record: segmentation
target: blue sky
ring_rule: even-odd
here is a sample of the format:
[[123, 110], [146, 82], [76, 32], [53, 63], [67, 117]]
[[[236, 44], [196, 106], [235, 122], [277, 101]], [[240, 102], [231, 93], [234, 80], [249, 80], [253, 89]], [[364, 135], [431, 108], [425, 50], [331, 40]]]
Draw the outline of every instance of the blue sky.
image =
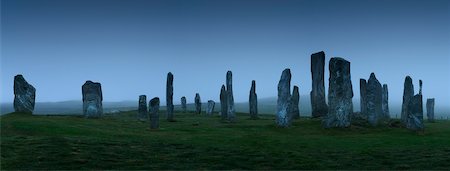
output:
[[232, 69], [235, 101], [242, 102], [247, 100], [252, 80], [256, 80], [257, 93], [259, 98], [276, 96], [278, 80], [284, 68], [290, 68], [292, 73], [292, 85], [299, 85], [301, 95], [309, 94], [311, 89], [310, 54], [320, 51], [326, 51], [326, 87], [328, 87], [328, 62], [331, 57], [342, 57], [350, 61], [355, 98], [359, 98], [359, 78], [368, 79], [371, 72], [375, 73], [380, 82], [388, 84], [391, 102], [401, 103], [404, 77], [408, 75], [412, 76], [417, 93], [419, 78], [424, 81], [423, 98], [436, 97], [436, 106], [450, 106], [450, 1], [444, 0], [296, 0], [269, 1], [259, 0], [228, 1], [212, 0], [126, 0], [1, 0], [1, 102], [13, 102], [13, 76], [21, 73], [37, 90], [36, 100], [40, 102], [72, 100], [81, 100], [81, 86], [87, 80], [101, 82], [105, 101], [138, 100], [138, 95], [145, 94], [151, 97], [158, 96], [164, 99], [167, 72], [172, 72], [174, 76], [174, 100], [178, 103], [180, 96], [186, 96], [188, 102], [192, 102], [196, 93], [200, 93], [202, 100], [218, 100], [221, 86], [225, 81], [226, 72]]

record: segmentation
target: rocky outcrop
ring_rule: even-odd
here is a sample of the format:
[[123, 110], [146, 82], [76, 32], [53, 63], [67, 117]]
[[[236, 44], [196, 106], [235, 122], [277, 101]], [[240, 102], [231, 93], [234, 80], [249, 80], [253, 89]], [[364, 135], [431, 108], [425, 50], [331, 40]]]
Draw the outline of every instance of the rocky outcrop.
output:
[[235, 111], [234, 101], [232, 85], [232, 72], [230, 71], [228, 71], [226, 75], [226, 79], [227, 103], [227, 107], [228, 107], [227, 111], [227, 115], [228, 121], [233, 122], [235, 122], [236, 118]]
[[389, 94], [388, 92], [388, 88], [387, 84], [383, 84], [382, 95], [382, 108], [383, 118], [384, 120], [388, 120], [390, 119], [389, 106], [388, 98]]
[[278, 84], [278, 94], [277, 105], [276, 122], [277, 126], [282, 127], [289, 127], [292, 119], [290, 113], [291, 97], [290, 90], [291, 74], [290, 69], [285, 69], [282, 73], [281, 77]]
[[329, 80], [328, 101], [328, 112], [327, 116], [323, 120], [323, 125], [325, 128], [338, 127], [349, 127], [351, 123], [351, 116], [353, 112], [353, 105], [352, 101], [353, 93], [350, 70], [350, 63], [344, 59], [337, 57], [330, 59], [329, 66], [330, 76]]
[[159, 127], [159, 113], [160, 101], [158, 97], [154, 97], [156, 98], [151, 99], [149, 103], [150, 122], [150, 128], [153, 129], [158, 129]]
[[146, 121], [148, 120], [148, 116], [147, 101], [146, 95], [141, 95], [139, 96], [138, 111], [138, 120], [142, 121]]
[[257, 119], [258, 117], [257, 101], [256, 86], [255, 80], [252, 80], [252, 83], [249, 95], [249, 107], [250, 117], [253, 119]]
[[325, 55], [325, 54], [322, 50], [321, 52], [315, 53], [311, 55], [311, 66], [312, 86], [312, 90], [310, 94], [311, 103], [312, 109], [312, 117], [320, 117], [325, 116], [328, 112], [328, 107], [325, 101], [325, 96], [324, 77]]
[[367, 84], [366, 91], [366, 101], [367, 99], [366, 105], [367, 109], [366, 109], [368, 121], [370, 125], [375, 126], [377, 126], [381, 121], [383, 117], [382, 106], [382, 87], [380, 83], [377, 79], [374, 73], [371, 73], [370, 77]]
[[228, 109], [227, 102], [227, 97], [228, 95], [226, 90], [225, 85], [222, 85], [220, 95], [221, 112], [221, 116], [222, 120], [228, 119], [227, 118]]
[[294, 86], [293, 89], [293, 90], [291, 98], [291, 106], [290, 104], [291, 115], [292, 119], [298, 119], [300, 118], [299, 105], [299, 99], [300, 95], [299, 94], [299, 90], [298, 86]]
[[409, 76], [408, 76], [405, 78], [404, 85], [403, 100], [402, 105], [401, 116], [401, 120], [403, 124], [407, 124], [406, 123], [408, 119], [408, 116], [407, 116], [409, 112], [408, 111], [408, 107], [409, 101], [413, 98], [414, 94], [414, 89], [411, 77]]
[[187, 112], [187, 104], [186, 97], [184, 96], [182, 97], [181, 98], [181, 104], [182, 112], [185, 113]]
[[167, 121], [174, 121], [174, 114], [173, 95], [173, 75], [170, 71], [167, 75], [166, 93], [166, 101]]
[[91, 81], [86, 81], [84, 85], [82, 87], [83, 109], [83, 113], [85, 117], [90, 118], [99, 118], [103, 114], [102, 99], [103, 101], [102, 94], [101, 83], [95, 83]]
[[14, 78], [14, 106], [15, 112], [29, 113], [33, 113], [35, 105], [35, 97], [36, 89], [30, 84], [26, 81], [22, 75], [16, 75]]
[[208, 100], [206, 112], [207, 117], [208, 116], [212, 116], [214, 111], [215, 103], [213, 100]]
[[199, 114], [201, 113], [201, 106], [202, 106], [200, 97], [199, 93], [196, 93], [195, 99], [195, 103], [196, 113]]
[[433, 98], [429, 98], [426, 103], [427, 117], [429, 122], [433, 122], [435, 121], [434, 114], [435, 99]]

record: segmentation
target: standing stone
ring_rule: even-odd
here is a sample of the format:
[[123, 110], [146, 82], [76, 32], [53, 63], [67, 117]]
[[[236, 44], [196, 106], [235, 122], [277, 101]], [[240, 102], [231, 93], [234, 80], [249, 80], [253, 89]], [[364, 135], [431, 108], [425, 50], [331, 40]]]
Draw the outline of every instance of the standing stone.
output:
[[139, 96], [138, 113], [138, 120], [142, 121], [146, 121], [148, 120], [148, 116], [147, 101], [146, 95], [141, 95]]
[[424, 130], [423, 117], [423, 110], [422, 95], [418, 94], [414, 95], [409, 101], [408, 106], [408, 111], [406, 127], [411, 130], [416, 131], [422, 131]]
[[85, 83], [82, 87], [83, 108], [83, 114], [84, 114], [86, 118], [99, 118], [103, 114], [102, 101], [103, 100], [102, 95], [101, 84], [99, 83], [95, 83], [89, 80], [85, 82]]
[[26, 81], [22, 75], [16, 75], [14, 78], [14, 96], [15, 94], [14, 102], [14, 106], [15, 112], [32, 113], [33, 113], [35, 105], [35, 95], [36, 89], [30, 84]]
[[325, 55], [325, 54], [322, 50], [321, 52], [315, 53], [311, 55], [311, 64], [312, 86], [312, 90], [310, 94], [311, 103], [312, 107], [312, 117], [321, 117], [327, 115], [328, 111], [328, 107], [325, 101], [325, 96], [324, 77]]
[[278, 94], [277, 105], [276, 122], [277, 126], [282, 127], [289, 127], [291, 123], [290, 109], [291, 101], [290, 88], [291, 74], [290, 69], [285, 69], [282, 73], [281, 77], [278, 84]]
[[208, 102], [206, 112], [207, 116], [212, 116], [214, 111], [215, 103], [213, 100], [208, 100]]
[[350, 63], [344, 59], [337, 57], [330, 59], [329, 66], [330, 77], [329, 80], [328, 101], [329, 105], [328, 112], [327, 116], [323, 120], [323, 125], [325, 128], [336, 127], [349, 127], [351, 123], [351, 116], [353, 112], [353, 105], [352, 101], [353, 93], [351, 80], [350, 67]]
[[186, 99], [186, 97], [184, 96], [182, 97], [181, 98], [181, 104], [182, 112], [185, 113], [187, 112], [187, 107], [186, 102], [187, 104]]
[[366, 100], [367, 83], [365, 79], [360, 79], [360, 110], [361, 114], [366, 115], [367, 115], [367, 110], [366, 112], [367, 107]]
[[366, 106], [367, 116], [369, 124], [373, 126], [377, 126], [382, 118], [383, 117], [382, 106], [382, 87], [380, 83], [377, 79], [374, 73], [371, 73], [370, 77], [367, 84], [366, 100], [367, 100]]
[[257, 100], [256, 88], [256, 84], [255, 80], [252, 80], [252, 83], [249, 96], [249, 109], [250, 117], [253, 119], [257, 119], [258, 117]]
[[419, 80], [419, 95], [422, 95], [422, 82], [423, 84], [422, 80]]
[[196, 93], [195, 99], [195, 103], [196, 113], [199, 114], [201, 113], [201, 104], [202, 106], [200, 97], [199, 93]]
[[226, 79], [227, 97], [227, 107], [228, 107], [227, 111], [227, 115], [228, 121], [233, 122], [236, 120], [235, 112], [234, 101], [232, 85], [232, 72], [230, 71], [228, 71], [226, 75]]
[[173, 76], [171, 72], [170, 71], [167, 75], [166, 93], [166, 98], [167, 116], [167, 121], [174, 121], [174, 115], [173, 110], [174, 112], [173, 97]]
[[401, 120], [403, 124], [406, 124], [408, 115], [408, 105], [410, 100], [414, 95], [414, 89], [411, 77], [410, 76], [406, 76], [404, 83], [404, 87], [403, 98], [401, 114]]
[[226, 90], [225, 85], [222, 85], [220, 95], [221, 112], [221, 116], [222, 120], [228, 119], [227, 118], [227, 113], [228, 109], [227, 102], [227, 97], [228, 95]]
[[434, 112], [435, 100], [434, 98], [431, 98], [427, 99], [426, 105], [427, 113], [427, 117], [429, 122], [433, 122], [435, 121], [434, 116]]
[[150, 128], [153, 129], [158, 129], [159, 127], [159, 115], [160, 99], [158, 97], [154, 97], [156, 98], [151, 99], [149, 103], [150, 123]]
[[387, 84], [383, 84], [382, 95], [382, 107], [383, 119], [385, 120], [389, 120], [390, 118], [389, 105], [388, 98], [389, 94], [388, 92], [388, 88]]
[[292, 95], [291, 100], [291, 107], [290, 105], [292, 119], [298, 119], [300, 118], [299, 107], [299, 90], [298, 86], [294, 86]]

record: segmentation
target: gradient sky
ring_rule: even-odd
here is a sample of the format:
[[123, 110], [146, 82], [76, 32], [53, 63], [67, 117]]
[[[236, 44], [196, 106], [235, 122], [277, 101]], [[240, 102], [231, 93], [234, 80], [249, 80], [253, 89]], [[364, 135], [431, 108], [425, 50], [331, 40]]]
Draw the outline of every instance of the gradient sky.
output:
[[256, 80], [257, 93], [259, 98], [276, 96], [278, 81], [284, 68], [290, 68], [292, 73], [292, 85], [299, 85], [301, 95], [309, 94], [311, 89], [310, 54], [320, 51], [326, 51], [326, 89], [328, 85], [328, 62], [331, 57], [339, 56], [351, 61], [351, 71], [355, 97], [359, 99], [359, 78], [368, 79], [371, 72], [375, 73], [380, 82], [389, 84], [390, 102], [401, 103], [405, 75], [412, 76], [417, 93], [419, 78], [424, 81], [423, 98], [436, 97], [436, 106], [450, 106], [450, 0], [275, 0], [271, 1], [257, 0], [110, 0], [1, 0], [1, 102], [13, 102], [13, 76], [20, 74], [37, 89], [36, 101], [40, 102], [72, 100], [81, 100], [81, 86], [87, 79], [102, 83], [104, 101], [138, 100], [140, 94], [164, 98], [167, 72], [174, 73], [174, 100], [178, 103], [181, 96], [186, 96], [188, 102], [192, 102], [196, 92], [200, 93], [203, 102], [209, 99], [218, 101], [221, 85], [225, 82], [226, 70], [232, 70], [235, 102], [247, 101], [252, 79]]

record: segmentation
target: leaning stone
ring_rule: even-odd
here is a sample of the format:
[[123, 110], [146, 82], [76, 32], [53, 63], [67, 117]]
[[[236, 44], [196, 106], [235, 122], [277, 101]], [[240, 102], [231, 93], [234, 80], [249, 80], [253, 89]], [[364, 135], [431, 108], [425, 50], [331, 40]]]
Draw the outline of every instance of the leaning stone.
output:
[[213, 100], [208, 100], [208, 102], [206, 112], [207, 116], [212, 116], [214, 111], [215, 103]]
[[402, 105], [401, 116], [401, 120], [403, 124], [406, 124], [408, 118], [407, 116], [409, 112], [408, 111], [408, 105], [410, 100], [414, 95], [414, 88], [411, 77], [409, 76], [408, 76], [405, 78], [404, 85], [403, 100]]
[[202, 106], [200, 97], [199, 93], [196, 93], [195, 99], [195, 103], [196, 113], [199, 114], [201, 113], [201, 104]]
[[311, 103], [312, 107], [312, 117], [320, 117], [325, 116], [328, 112], [328, 107], [325, 101], [325, 96], [324, 77], [325, 55], [325, 54], [322, 50], [321, 52], [315, 53], [311, 55], [311, 66], [312, 86], [312, 90], [310, 94]]
[[373, 126], [377, 126], [380, 122], [383, 117], [382, 106], [382, 87], [380, 83], [377, 79], [374, 73], [371, 73], [370, 77], [367, 84], [366, 100], [367, 100], [366, 106], [367, 116], [369, 124]]
[[330, 59], [329, 66], [330, 77], [329, 79], [328, 102], [328, 112], [327, 116], [323, 120], [323, 125], [325, 128], [338, 127], [349, 127], [351, 123], [351, 116], [353, 112], [353, 105], [352, 101], [353, 93], [351, 80], [350, 67], [350, 63], [344, 59], [337, 57]]
[[291, 123], [290, 109], [291, 101], [290, 89], [291, 75], [290, 69], [285, 69], [282, 73], [281, 77], [278, 84], [278, 94], [277, 105], [276, 122], [277, 126], [282, 127], [289, 127]]
[[33, 113], [35, 105], [35, 97], [36, 89], [30, 84], [26, 81], [22, 75], [16, 75], [14, 78], [14, 106], [15, 112], [29, 113]]
[[383, 118], [384, 120], [388, 120], [390, 119], [389, 106], [388, 98], [389, 94], [388, 92], [388, 88], [387, 84], [383, 84], [382, 99], [382, 108]]
[[427, 99], [426, 105], [427, 111], [427, 117], [429, 122], [433, 122], [435, 121], [434, 116], [434, 112], [435, 100], [434, 98], [431, 98]]
[[291, 98], [291, 107], [290, 105], [291, 115], [292, 119], [298, 119], [300, 118], [299, 105], [299, 90], [298, 86], [294, 86], [293, 91]]
[[422, 95], [418, 94], [409, 99], [408, 108], [407, 122], [406, 127], [411, 130], [416, 131], [422, 131], [424, 130], [423, 117], [423, 110]]
[[84, 114], [86, 118], [99, 118], [103, 114], [102, 99], [103, 101], [102, 94], [101, 83], [95, 83], [91, 81], [86, 81], [84, 85], [82, 87], [83, 107], [83, 114]]
[[227, 97], [227, 107], [228, 107], [227, 111], [227, 115], [228, 121], [233, 122], [236, 120], [235, 109], [234, 105], [234, 101], [232, 85], [232, 72], [230, 71], [228, 71], [226, 75], [226, 79]]
[[147, 101], [146, 95], [141, 95], [139, 96], [138, 113], [138, 120], [142, 121], [146, 121], [148, 120], [148, 116]]
[[159, 113], [160, 101], [158, 97], [154, 97], [156, 98], [151, 99], [149, 103], [150, 123], [150, 128], [153, 129], [158, 129], [159, 127]]
[[222, 120], [228, 119], [227, 118], [227, 113], [228, 109], [227, 102], [227, 97], [228, 95], [226, 90], [225, 85], [222, 85], [220, 95], [221, 111], [221, 116]]
[[186, 97], [184, 96], [182, 97], [181, 98], [181, 104], [182, 112], [185, 113], [187, 112], [187, 106], [186, 102], [187, 104]]
[[167, 117], [167, 121], [174, 121], [174, 115], [173, 110], [174, 112], [173, 97], [173, 75], [170, 71], [167, 75], [166, 93], [166, 97]]
[[249, 95], [249, 109], [250, 117], [253, 119], [257, 119], [258, 117], [257, 99], [256, 88], [256, 84], [255, 80], [252, 80], [252, 83]]

